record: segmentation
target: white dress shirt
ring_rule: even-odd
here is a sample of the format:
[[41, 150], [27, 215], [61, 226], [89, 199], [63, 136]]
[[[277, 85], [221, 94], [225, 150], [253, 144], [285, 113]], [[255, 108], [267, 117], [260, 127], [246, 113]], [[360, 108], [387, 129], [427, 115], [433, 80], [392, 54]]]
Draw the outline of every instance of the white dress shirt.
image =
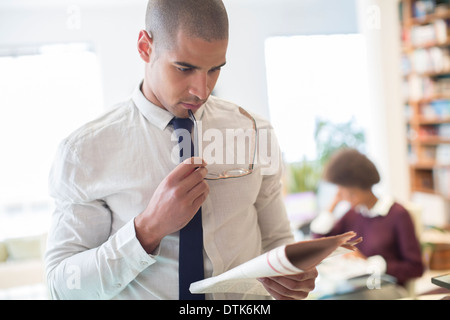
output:
[[[55, 207], [45, 257], [48, 284], [52, 297], [56, 299], [178, 299], [178, 232], [165, 237], [154, 252], [147, 254], [136, 238], [133, 219], [145, 209], [158, 185], [177, 165], [172, 158], [178, 142], [172, 137], [173, 129], [169, 123], [173, 115], [148, 101], [138, 87], [130, 99], [97, 119], [85, 125], [63, 140], [58, 150], [49, 178], [50, 195], [55, 199]], [[261, 167], [257, 164], [253, 173], [244, 177], [209, 181], [210, 194], [202, 205], [205, 277], [216, 276], [270, 249], [293, 241], [281, 193], [281, 167], [271, 174], [262, 174]], [[203, 130], [214, 128], [237, 127], [240, 123], [230, 123], [228, 114], [237, 109], [236, 105], [211, 96], [195, 115]], [[259, 297], [234, 294], [207, 295], [207, 299], [253, 299]], [[258, 129], [271, 129], [270, 123], [256, 116]]]

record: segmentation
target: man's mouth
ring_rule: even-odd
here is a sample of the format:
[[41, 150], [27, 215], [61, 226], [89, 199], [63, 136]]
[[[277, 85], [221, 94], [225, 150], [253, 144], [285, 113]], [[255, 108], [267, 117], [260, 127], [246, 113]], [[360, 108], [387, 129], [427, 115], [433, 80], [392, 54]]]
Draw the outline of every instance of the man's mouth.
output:
[[196, 110], [200, 108], [203, 104], [205, 102], [195, 103], [191, 103], [183, 102], [181, 103], [184, 108], [190, 110]]

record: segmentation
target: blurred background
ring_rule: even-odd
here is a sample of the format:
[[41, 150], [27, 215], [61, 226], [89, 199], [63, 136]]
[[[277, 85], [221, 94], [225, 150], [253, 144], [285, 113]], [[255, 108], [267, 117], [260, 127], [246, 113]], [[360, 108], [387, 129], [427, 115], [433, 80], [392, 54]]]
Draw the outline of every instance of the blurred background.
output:
[[[450, 187], [450, 93], [445, 92], [450, 69], [448, 30], [449, 10], [448, 1], [318, 0], [224, 0], [230, 18], [230, 39], [226, 66], [222, 71], [214, 93], [270, 120], [278, 137], [285, 164], [284, 188], [289, 217], [298, 240], [308, 238], [308, 225], [333, 197], [334, 187], [320, 180], [323, 166], [334, 151], [344, 146], [358, 148], [373, 160], [381, 174], [381, 183], [375, 187], [378, 194], [389, 194], [410, 208], [421, 237], [428, 269], [439, 272], [450, 269], [449, 242], [448, 235]], [[0, 194], [0, 299], [48, 299], [41, 260], [53, 205], [47, 193], [47, 177], [58, 143], [71, 132], [129, 97], [143, 76], [143, 65], [136, 48], [139, 31], [144, 27], [146, 0], [42, 0], [0, 0]], [[431, 265], [429, 260], [440, 254], [443, 258], [439, 265]], [[300, 142], [292, 140], [292, 133], [300, 137]]]

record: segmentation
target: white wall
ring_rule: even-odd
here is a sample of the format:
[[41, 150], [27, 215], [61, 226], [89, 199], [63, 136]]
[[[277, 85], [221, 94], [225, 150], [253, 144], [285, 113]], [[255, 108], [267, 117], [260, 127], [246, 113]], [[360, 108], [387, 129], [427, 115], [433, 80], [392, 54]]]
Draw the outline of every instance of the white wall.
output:
[[139, 30], [143, 28], [146, 4], [146, 0], [135, 0], [119, 1], [101, 0], [93, 1], [45, 0], [38, 3], [28, 0], [0, 2], [0, 50], [8, 49], [29, 45], [75, 42], [87, 42], [91, 44], [98, 55], [102, 74], [104, 102], [106, 108], [122, 100], [130, 94], [142, 76], [143, 66], [137, 52], [136, 46]]
[[366, 36], [369, 79], [371, 125], [367, 129], [367, 141], [369, 156], [374, 160], [381, 175], [380, 191], [392, 195], [400, 201], [405, 202], [409, 200], [410, 196], [405, 115], [402, 98], [400, 56], [401, 49], [398, 7], [397, 0], [358, 0], [357, 4], [360, 30]]

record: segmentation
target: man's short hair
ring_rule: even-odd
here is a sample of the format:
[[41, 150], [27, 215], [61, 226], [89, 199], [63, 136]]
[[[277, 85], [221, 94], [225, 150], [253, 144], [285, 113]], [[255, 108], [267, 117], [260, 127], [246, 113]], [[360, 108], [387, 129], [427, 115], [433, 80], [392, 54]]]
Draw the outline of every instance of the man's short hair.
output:
[[146, 30], [152, 38], [157, 48], [172, 49], [176, 42], [175, 39], [181, 27], [188, 36], [195, 38], [199, 38], [208, 41], [224, 40], [228, 39], [228, 16], [224, 5], [221, 0], [149, 0], [146, 13]]
[[365, 190], [371, 189], [373, 185], [377, 184], [381, 180], [378, 171], [372, 161], [371, 161], [364, 155], [355, 149], [347, 148], [337, 150], [330, 159], [325, 168], [324, 175], [325, 180], [337, 185], [345, 187], [356, 187]]

